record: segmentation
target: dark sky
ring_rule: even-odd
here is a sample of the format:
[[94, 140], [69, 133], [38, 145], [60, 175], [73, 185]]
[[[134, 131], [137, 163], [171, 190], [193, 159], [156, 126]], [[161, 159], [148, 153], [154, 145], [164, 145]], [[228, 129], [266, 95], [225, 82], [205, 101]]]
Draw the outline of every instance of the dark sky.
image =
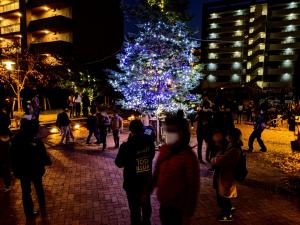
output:
[[[190, 0], [190, 5], [189, 12], [192, 17], [193, 15], [193, 18], [191, 22], [190, 23], [191, 26], [195, 31], [199, 31], [199, 35], [200, 35], [202, 22], [202, 7], [203, 3], [217, 1], [215, 0]], [[125, 0], [125, 2], [130, 3], [128, 4], [133, 4], [139, 0]], [[129, 31], [130, 33], [130, 25], [126, 24], [125, 31]]]

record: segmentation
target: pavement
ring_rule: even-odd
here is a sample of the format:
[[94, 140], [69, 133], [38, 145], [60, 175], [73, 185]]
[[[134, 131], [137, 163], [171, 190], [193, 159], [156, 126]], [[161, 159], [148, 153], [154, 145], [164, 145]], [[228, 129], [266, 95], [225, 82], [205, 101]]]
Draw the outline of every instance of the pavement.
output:
[[[33, 221], [27, 224], [23, 212], [19, 180], [15, 180], [11, 193], [0, 192], [0, 225], [21, 225], [25, 224], [48, 225], [125, 225], [129, 224], [129, 212], [125, 193], [122, 188], [122, 170], [117, 168], [113, 163], [118, 150], [113, 148], [112, 135], [108, 135], [108, 151], [102, 152], [97, 144], [85, 145], [86, 130], [82, 128], [73, 132], [76, 138], [75, 142], [67, 146], [58, 145], [60, 138], [58, 134], [50, 135], [45, 141], [48, 151], [52, 158], [54, 164], [47, 169], [44, 179], [46, 194], [48, 216], [44, 218], [38, 217]], [[238, 225], [293, 225], [300, 224], [299, 200], [293, 195], [279, 194], [264, 185], [254, 185], [252, 181], [238, 186], [239, 198], [233, 201], [234, 205], [237, 209], [234, 215], [235, 221], [229, 224]], [[192, 221], [192, 225], [215, 225], [220, 224], [216, 219], [220, 211], [217, 207], [214, 190], [212, 186], [212, 175], [207, 172], [208, 165], [201, 165], [201, 186], [196, 213]], [[265, 174], [260, 175], [266, 168], [257, 166], [262, 162], [257, 159], [263, 157], [261, 153], [249, 155], [249, 179], [259, 184], [264, 181]], [[153, 212], [152, 225], [160, 225], [158, 212], [159, 206], [154, 192], [152, 199]], [[268, 177], [281, 176], [285, 173], [274, 167], [274, 171], [268, 168]], [[121, 135], [121, 142], [127, 138], [128, 132]], [[272, 147], [268, 141], [267, 146]], [[37, 207], [36, 197], [34, 201]], [[0, 188], [3, 186], [0, 181]], [[248, 132], [246, 128], [242, 127]]]

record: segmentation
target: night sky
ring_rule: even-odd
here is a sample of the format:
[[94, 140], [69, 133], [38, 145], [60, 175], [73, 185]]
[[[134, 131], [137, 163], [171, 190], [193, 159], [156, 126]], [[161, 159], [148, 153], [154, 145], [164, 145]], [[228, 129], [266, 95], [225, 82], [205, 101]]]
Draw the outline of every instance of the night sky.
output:
[[[190, 23], [191, 27], [196, 31], [199, 31], [199, 36], [200, 36], [202, 21], [202, 5], [204, 4], [202, 3], [218, 1], [216, 0], [190, 0], [190, 6], [189, 11], [191, 16], [193, 16], [193, 18], [191, 22]], [[131, 25], [125, 23], [125, 31], [126, 31], [130, 32], [131, 28]], [[133, 4], [139, 0], [125, 0], [125, 2], [130, 3], [128, 4]]]

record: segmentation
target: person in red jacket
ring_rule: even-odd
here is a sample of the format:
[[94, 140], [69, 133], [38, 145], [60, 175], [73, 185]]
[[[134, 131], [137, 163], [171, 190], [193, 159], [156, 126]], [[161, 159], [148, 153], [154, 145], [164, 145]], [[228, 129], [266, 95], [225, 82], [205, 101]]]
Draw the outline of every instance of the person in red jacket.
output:
[[200, 182], [199, 168], [198, 159], [189, 144], [190, 140], [190, 134], [188, 125], [185, 120], [177, 117], [170, 117], [166, 119], [166, 145], [161, 147], [155, 170], [153, 177], [153, 188], [157, 188], [157, 196], [160, 203], [160, 218], [163, 225], [175, 225], [190, 224], [191, 218], [195, 212]]

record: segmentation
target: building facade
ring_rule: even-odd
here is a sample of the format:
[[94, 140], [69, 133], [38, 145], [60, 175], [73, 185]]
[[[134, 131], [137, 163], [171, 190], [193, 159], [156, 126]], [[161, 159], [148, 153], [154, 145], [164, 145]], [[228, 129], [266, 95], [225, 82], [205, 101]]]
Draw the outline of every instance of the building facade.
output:
[[41, 54], [55, 53], [56, 54], [66, 54], [71, 53], [72, 49], [73, 36], [72, 27], [72, 7], [70, 1], [64, 0], [4, 0], [0, 0], [0, 43], [2, 48], [13, 43], [11, 42], [18, 43], [24, 49], [29, 49], [37, 52]]
[[201, 52], [202, 62], [204, 66], [203, 73], [204, 83], [209, 87], [219, 87], [249, 85], [254, 85], [264, 89], [285, 89], [287, 90], [293, 86], [293, 79], [300, 74], [295, 74], [296, 66], [300, 49], [300, 1], [254, 0], [227, 0], [204, 5], [203, 27]]

